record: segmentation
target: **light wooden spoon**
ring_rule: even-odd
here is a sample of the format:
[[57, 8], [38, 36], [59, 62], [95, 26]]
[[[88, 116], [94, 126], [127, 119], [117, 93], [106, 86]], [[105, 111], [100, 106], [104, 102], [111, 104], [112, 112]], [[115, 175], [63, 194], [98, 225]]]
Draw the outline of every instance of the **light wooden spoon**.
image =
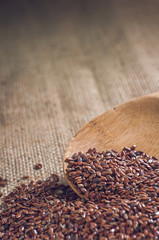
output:
[[141, 97], [131, 101], [125, 103], [95, 118], [88, 123], [73, 137], [68, 146], [65, 152], [63, 161], [64, 173], [65, 177], [67, 181], [71, 187], [79, 196], [83, 197], [72, 183], [67, 178], [66, 172], [67, 164], [64, 160], [69, 157], [71, 157], [75, 153], [80, 151], [85, 152], [90, 148], [95, 147], [99, 151], [109, 150], [113, 149], [119, 151], [121, 151], [123, 147], [127, 146], [129, 147], [135, 144], [137, 146], [137, 150], [141, 150], [145, 152], [150, 155], [157, 156], [159, 157], [159, 92], [153, 94]]

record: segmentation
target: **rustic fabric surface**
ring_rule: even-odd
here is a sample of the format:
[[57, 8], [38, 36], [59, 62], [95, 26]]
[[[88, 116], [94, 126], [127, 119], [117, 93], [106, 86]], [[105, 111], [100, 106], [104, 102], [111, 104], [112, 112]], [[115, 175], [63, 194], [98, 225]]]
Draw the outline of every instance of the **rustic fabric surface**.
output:
[[[8, 186], [2, 189], [5, 194], [12, 189], [23, 175], [29, 175], [31, 179], [46, 179], [53, 171], [63, 176], [62, 160], [64, 151], [71, 138], [83, 125], [96, 116], [120, 104], [133, 98], [154, 92], [159, 90], [159, 1], [154, 0], [146, 1], [111, 1], [100, 1], [96, 0], [84, 1], [79, 0], [57, 1], [47, 0], [43, 1], [17, 0], [15, 1], [1, 1], [0, 5], [0, 175], [8, 179]], [[43, 168], [37, 171], [33, 169], [36, 163], [43, 163]]]

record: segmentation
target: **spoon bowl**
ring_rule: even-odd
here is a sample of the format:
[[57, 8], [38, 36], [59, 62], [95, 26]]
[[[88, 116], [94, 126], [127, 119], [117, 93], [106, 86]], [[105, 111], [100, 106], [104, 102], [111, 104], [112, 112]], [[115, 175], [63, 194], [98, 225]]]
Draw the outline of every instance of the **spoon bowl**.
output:
[[113, 149], [117, 151], [121, 151], [123, 147], [127, 146], [129, 147], [135, 144], [137, 150], [141, 150], [152, 156], [159, 157], [159, 92], [153, 94], [141, 97], [125, 103], [113, 109], [98, 116], [92, 120], [83, 127], [77, 133], [72, 139], [69, 144], [64, 154], [63, 163], [64, 174], [67, 181], [71, 187], [79, 196], [83, 197], [76, 188], [67, 178], [66, 172], [67, 166], [65, 159], [71, 157], [75, 153], [80, 151], [85, 152], [90, 148], [95, 147], [99, 151], [109, 150]]

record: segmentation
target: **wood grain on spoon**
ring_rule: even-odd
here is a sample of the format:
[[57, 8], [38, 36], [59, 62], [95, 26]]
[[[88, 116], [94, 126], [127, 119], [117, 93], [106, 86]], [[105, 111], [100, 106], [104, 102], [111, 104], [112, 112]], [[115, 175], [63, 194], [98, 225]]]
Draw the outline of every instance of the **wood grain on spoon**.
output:
[[95, 147], [98, 151], [108, 150], [115, 149], [113, 150], [121, 151], [124, 146], [131, 146], [135, 144], [139, 150], [142, 150], [148, 154], [153, 155], [159, 157], [159, 92], [153, 94], [141, 97], [131, 101], [125, 103], [95, 118], [87, 124], [73, 137], [68, 146], [65, 152], [63, 160], [64, 174], [67, 181], [71, 187], [79, 196], [83, 197], [76, 188], [67, 178], [66, 172], [67, 164], [64, 160], [69, 157], [70, 157], [75, 153], [80, 151], [85, 152], [90, 148]]

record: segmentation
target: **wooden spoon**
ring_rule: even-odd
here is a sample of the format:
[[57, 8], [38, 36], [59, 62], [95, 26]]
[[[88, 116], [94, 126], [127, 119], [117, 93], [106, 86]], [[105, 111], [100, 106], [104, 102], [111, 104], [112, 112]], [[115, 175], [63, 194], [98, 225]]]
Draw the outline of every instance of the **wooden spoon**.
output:
[[129, 147], [135, 144], [138, 150], [141, 150], [145, 152], [150, 155], [157, 156], [159, 157], [159, 92], [153, 94], [141, 97], [131, 101], [125, 103], [103, 114], [98, 116], [85, 125], [72, 139], [69, 144], [65, 152], [63, 161], [64, 173], [65, 177], [67, 181], [71, 187], [79, 196], [83, 197], [72, 183], [67, 178], [66, 172], [67, 164], [64, 160], [69, 157], [70, 157], [75, 153], [80, 151], [85, 152], [90, 148], [95, 147], [99, 151], [109, 150], [113, 149], [119, 151], [121, 151], [123, 147], [127, 146]]

